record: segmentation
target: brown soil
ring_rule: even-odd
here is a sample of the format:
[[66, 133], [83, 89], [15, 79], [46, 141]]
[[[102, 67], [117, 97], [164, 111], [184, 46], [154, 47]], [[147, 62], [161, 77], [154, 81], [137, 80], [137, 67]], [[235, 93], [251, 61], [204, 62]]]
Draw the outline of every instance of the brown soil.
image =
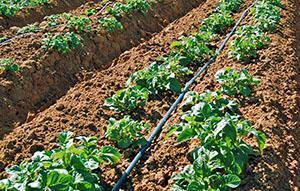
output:
[[[28, 24], [42, 21], [44, 17], [49, 15], [67, 12], [78, 7], [84, 3], [88, 2], [89, 1], [97, 1], [95, 0], [53, 0], [48, 3], [37, 7], [31, 7], [25, 8], [19, 11], [15, 16], [11, 17], [0, 16], [0, 32], [4, 29], [8, 29], [8, 28], [13, 26], [22, 27]], [[99, 1], [101, 0], [96, 0]]]
[[[200, 5], [182, 18], [168, 26], [161, 32], [153, 37], [151, 40], [141, 44], [137, 47], [125, 52], [111, 63], [109, 68], [104, 70], [81, 73], [82, 82], [78, 83], [72, 88], [61, 98], [54, 104], [42, 112], [38, 113], [34, 116], [26, 123], [15, 128], [12, 133], [4, 137], [2, 142], [5, 152], [3, 156], [5, 166], [11, 161], [17, 161], [30, 156], [32, 152], [43, 145], [47, 147], [54, 143], [58, 133], [65, 129], [72, 128], [72, 131], [78, 132], [78, 134], [88, 135], [92, 134], [103, 135], [105, 125], [107, 122], [107, 115], [111, 114], [102, 108], [104, 99], [110, 96], [117, 90], [121, 88], [130, 74], [149, 65], [151, 60], [153, 60], [159, 55], [167, 51], [171, 42], [182, 35], [191, 33], [191, 31], [196, 31], [202, 20], [213, 10], [213, 6], [216, 4], [217, 0], [213, 0]], [[167, 109], [168, 105], [161, 109], [161, 113], [153, 111], [152, 117], [145, 114], [144, 117], [147, 117], [154, 124], [161, 118], [161, 114]], [[154, 100], [153, 110], [157, 110], [157, 105], [164, 104]], [[20, 144], [21, 139], [25, 141]], [[24, 138], [26, 133], [28, 137]], [[25, 153], [20, 152], [21, 150]]]
[[[256, 128], [264, 131], [268, 136], [268, 144], [263, 156], [251, 160], [248, 172], [243, 178], [243, 185], [237, 190], [270, 190], [283, 191], [287, 190], [298, 191], [300, 180], [300, 167], [299, 163], [300, 151], [300, 131], [299, 127], [300, 117], [300, 73], [299, 63], [300, 53], [300, 17], [299, 13], [300, 6], [298, 0], [282, 0], [286, 7], [282, 12], [282, 21], [278, 31], [270, 35], [272, 40], [268, 48], [260, 51], [259, 59], [250, 64], [244, 65], [228, 58], [228, 50], [226, 49], [192, 89], [201, 93], [208, 89], [213, 90], [217, 85], [214, 79], [215, 72], [223, 67], [246, 68], [254, 75], [261, 79], [261, 85], [255, 89], [253, 97], [247, 100], [241, 100], [241, 112], [245, 118], [253, 122]], [[104, 99], [111, 95], [122, 87], [130, 74], [147, 66], [157, 56], [167, 52], [170, 42], [182, 35], [191, 33], [209, 13], [213, 8], [217, 0], [212, 0], [204, 3], [180, 19], [170, 24], [161, 32], [142, 44], [122, 54], [110, 64], [109, 68], [95, 72], [82, 72], [80, 77], [83, 81], [78, 83], [54, 104], [43, 111], [34, 115], [28, 122], [17, 127], [0, 142], [0, 167], [2, 172], [6, 166], [29, 158], [34, 151], [53, 147], [58, 133], [64, 130], [70, 130], [79, 135], [96, 135], [101, 138], [100, 144], [111, 144], [106, 140], [102, 138], [104, 133], [107, 120], [112, 114], [103, 107]], [[181, 170], [185, 165], [189, 164], [186, 154], [197, 145], [197, 141], [183, 144], [177, 144], [173, 137], [169, 139], [164, 139], [165, 130], [133, 172], [125, 185], [124, 190], [153, 190], [157, 191], [168, 190], [172, 184], [171, 176]], [[148, 103], [146, 108], [137, 112], [134, 116], [150, 123], [154, 126], [166, 111], [174, 100], [175, 96], [169, 93], [158, 98], [154, 98]], [[115, 168], [107, 167], [103, 175], [104, 181], [109, 185], [113, 184], [128, 165], [133, 156], [135, 151], [125, 149], [122, 163]], [[181, 111], [177, 111], [169, 121], [166, 127], [177, 122]]]
[[[94, 31], [82, 35], [83, 41], [83, 46], [78, 48], [67, 55], [62, 55], [54, 51], [46, 52], [42, 49], [40, 44], [43, 33], [36, 33], [0, 47], [0, 56], [7, 58], [15, 58], [17, 63], [21, 65], [21, 72], [15, 74], [7, 73], [0, 74], [0, 126], [3, 127], [0, 134], [0, 137], [11, 130], [15, 123], [24, 122], [27, 118], [29, 122], [35, 113], [46, 108], [67, 92], [69, 88], [82, 79], [82, 75], [75, 75], [82, 70], [89, 70], [106, 68], [110, 65], [112, 60], [128, 49], [151, 37], [153, 33], [159, 32], [165, 26], [177, 18], [182, 16], [194, 7], [199, 5], [204, 0], [195, 0], [187, 3], [183, 0], [164, 0], [157, 4], [145, 15], [138, 13], [134, 13], [123, 18], [122, 22], [124, 26], [124, 30], [109, 33], [105, 31], [98, 31], [96, 25]], [[78, 8], [76, 12], [82, 12], [83, 8]]]

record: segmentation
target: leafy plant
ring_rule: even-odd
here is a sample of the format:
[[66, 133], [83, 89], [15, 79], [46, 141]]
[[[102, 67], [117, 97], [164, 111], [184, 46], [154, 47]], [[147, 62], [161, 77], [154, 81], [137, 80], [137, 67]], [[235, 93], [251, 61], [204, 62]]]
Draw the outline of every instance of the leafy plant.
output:
[[4, 59], [0, 59], [0, 70], [15, 72], [18, 72], [20, 68], [19, 69], [19, 65], [15, 64], [14, 63], [15, 59], [11, 58], [2, 58]]
[[146, 0], [126, 0], [126, 2], [128, 5], [130, 10], [137, 10], [145, 14], [151, 7], [150, 3]]
[[24, 161], [18, 165], [13, 166], [5, 171], [10, 175], [8, 179], [4, 179], [0, 181], [0, 189], [9, 191], [26, 190], [57, 190], [66, 191], [70, 190], [95, 191], [104, 190], [99, 183], [99, 165], [105, 163], [114, 163], [118, 162], [121, 156], [119, 152], [114, 148], [109, 146], [105, 146], [100, 149], [97, 148], [97, 138], [93, 137], [85, 137], [81, 136], [76, 138], [76, 144], [71, 132], [64, 132], [59, 135], [59, 147], [49, 151], [39, 151], [34, 154], [30, 162]]
[[19, 29], [17, 32], [17, 34], [22, 34], [31, 33], [35, 33], [39, 31], [41, 29], [35, 24], [31, 24], [29, 25], [28, 25]]
[[56, 14], [54, 15], [47, 16], [45, 17], [48, 25], [48, 27], [54, 27], [58, 26], [59, 22], [60, 18], [61, 20], [62, 14]]
[[0, 43], [1, 43], [7, 40], [9, 38], [6, 36], [2, 36], [1, 34], [0, 39]]
[[148, 97], [149, 93], [147, 89], [140, 86], [133, 86], [135, 87], [131, 87], [121, 90], [117, 91], [112, 97], [106, 99], [105, 102], [105, 106], [107, 106], [112, 110], [116, 111], [117, 112], [125, 112], [129, 111], [130, 112], [134, 110], [139, 107], [143, 107], [148, 99]]
[[119, 3], [121, 2], [116, 2], [113, 7], [111, 7], [107, 8], [107, 13], [115, 17], [116, 18], [120, 18], [123, 14], [128, 13], [132, 10], [131, 9], [127, 4]]
[[114, 31], [123, 29], [123, 26], [121, 22], [116, 19], [117, 18], [110, 16], [112, 17], [104, 17], [99, 19], [100, 27], [101, 27], [106, 30], [110, 32], [114, 32]]
[[[188, 109], [182, 116], [182, 122], [176, 125], [172, 126], [167, 136], [176, 133], [178, 142], [184, 142], [193, 139], [199, 139], [200, 143], [198, 147], [188, 154], [192, 157], [193, 164], [185, 167], [183, 171], [173, 177], [174, 182], [173, 191], [193, 191], [222, 190], [226, 191], [239, 186], [241, 181], [240, 176], [247, 166], [250, 154], [253, 154], [253, 149], [251, 145], [245, 142], [245, 138], [251, 135], [255, 136], [259, 150], [262, 154], [266, 140], [266, 135], [252, 127], [250, 122], [241, 118], [237, 113], [237, 104], [219, 91], [215, 92], [209, 91], [203, 94], [199, 94], [195, 92], [190, 92], [183, 105], [185, 110]], [[227, 75], [226, 71], [223, 76], [228, 76], [224, 79], [235, 78], [235, 76]], [[231, 75], [232, 70], [226, 69]], [[249, 78], [248, 73], [244, 74]], [[217, 76], [222, 73], [221, 71]]]
[[209, 91], [204, 93], [199, 95], [199, 94], [195, 92], [191, 92], [186, 100], [183, 105], [184, 110], [190, 109], [184, 113], [181, 118], [184, 122], [177, 125], [172, 126], [167, 136], [169, 136], [176, 132], [179, 142], [183, 142], [193, 138], [197, 135], [197, 130], [194, 130], [198, 127], [191, 126], [200, 123], [204, 122], [212, 117], [223, 117], [226, 113], [235, 114], [237, 108], [237, 104], [235, 101], [224, 98], [226, 97], [222, 93], [218, 92], [211, 92]]
[[156, 95], [162, 91], [170, 90], [176, 93], [180, 93], [181, 91], [181, 86], [180, 82], [177, 78], [178, 75], [190, 74], [191, 72], [188, 68], [178, 65], [175, 69], [175, 65], [172, 69], [171, 67], [173, 66], [163, 64], [159, 65], [157, 62], [153, 62], [146, 70], [142, 70], [135, 73], [131, 75], [126, 84], [128, 86], [137, 85], [147, 89], [150, 93], [151, 94]]
[[221, 33], [223, 33], [226, 28], [234, 24], [234, 21], [229, 12], [218, 12], [211, 14], [208, 18], [204, 19], [199, 31], [206, 32], [210, 32], [214, 34]]
[[221, 91], [228, 95], [233, 96], [240, 94], [246, 97], [251, 95], [252, 90], [252, 86], [257, 85], [261, 82], [257, 79], [250, 75], [248, 71], [244, 69], [240, 71], [234, 69], [228, 68], [224, 68], [226, 69], [219, 70], [216, 74], [217, 83], [218, 82], [220, 83], [222, 87]]
[[79, 33], [84, 33], [82, 32], [90, 31], [92, 29], [91, 24], [92, 23], [91, 19], [85, 16], [79, 16], [68, 14], [66, 14], [64, 15], [67, 21], [67, 27]]
[[217, 10], [221, 12], [237, 12], [240, 8], [243, 2], [243, 0], [221, 0], [219, 6], [218, 4]]
[[68, 53], [73, 49], [77, 48], [80, 44], [81, 46], [81, 40], [79, 36], [72, 32], [67, 32], [62, 35], [60, 34], [55, 36], [50, 33], [46, 33], [43, 38], [42, 41], [42, 48], [46, 49], [47, 50], [52, 49], [56, 50], [60, 53], [64, 54]]
[[131, 146], [136, 146], [145, 144], [146, 140], [144, 137], [143, 133], [144, 133], [150, 129], [150, 125], [148, 124], [136, 121], [135, 121], [129, 117], [131, 116], [126, 116], [119, 120], [117, 121], [116, 119], [112, 118], [109, 120], [109, 124], [106, 131], [106, 135], [105, 136], [111, 140], [117, 143], [118, 147], [123, 148], [127, 148]]
[[258, 28], [264, 31], [274, 31], [278, 25], [280, 21], [281, 18], [280, 13], [280, 8], [277, 6], [272, 4], [268, 1], [258, 1], [254, 7], [251, 10], [254, 16], [254, 20], [256, 21], [256, 26], [260, 27]]
[[95, 9], [87, 9], [85, 12], [86, 17], [87, 16], [91, 16], [97, 13], [97, 10]]
[[257, 50], [258, 50], [264, 46], [266, 46], [270, 40], [270, 38], [269, 37], [264, 35], [261, 31], [254, 26], [247, 25], [243, 25], [238, 31], [237, 34], [237, 38], [235, 39], [231, 42], [230, 51], [230, 56], [236, 59], [236, 60], [248, 62], [249, 61], [253, 58], [257, 58]]
[[198, 120], [197, 117], [200, 119], [203, 117], [203, 112], [200, 112], [192, 117], [188, 117], [188, 122], [181, 124], [179, 129], [180, 130], [179, 141], [186, 141], [193, 138], [197, 138], [201, 141], [200, 146], [190, 153], [193, 157], [194, 162], [192, 166], [187, 167], [182, 173], [174, 176], [175, 183], [174, 190], [228, 190], [231, 188], [236, 188], [240, 183], [240, 179], [239, 177], [243, 170], [247, 167], [249, 155], [253, 153], [252, 147], [243, 140], [246, 136], [253, 135], [256, 137], [259, 149], [262, 152], [265, 146], [266, 136], [261, 132], [253, 128], [249, 122], [245, 120], [241, 120], [239, 116], [233, 115], [226, 113], [222, 116], [218, 116], [210, 115], [204, 120]]
[[190, 64], [193, 63], [201, 62], [208, 58], [212, 54], [212, 50], [208, 47], [207, 42], [212, 38], [210, 34], [211, 33], [199, 33], [194, 35], [196, 36], [182, 37], [178, 40], [180, 41], [175, 41], [171, 43], [171, 48], [176, 50], [174, 51], [181, 56], [182, 61], [184, 57], [185, 62]]
[[1, 14], [8, 17], [14, 16], [18, 11], [24, 8], [31, 6], [35, 7], [43, 4], [48, 3], [48, 0], [1, 0], [0, 7], [0, 14]]
[[198, 153], [199, 157], [194, 160], [193, 165], [186, 166], [181, 173], [180, 173], [172, 177], [175, 182], [175, 184], [172, 189], [174, 191], [205, 191], [209, 190], [213, 191], [218, 190], [227, 191], [231, 188], [235, 188], [239, 186], [241, 181], [239, 177], [235, 173], [226, 172], [224, 168], [224, 164], [222, 164], [222, 154], [217, 151], [213, 151], [203, 148], [199, 148]]
[[195, 110], [201, 109], [200, 108], [209, 106], [210, 109], [208, 110], [205, 109], [204, 111], [209, 111], [212, 113], [206, 113], [205, 116], [208, 116], [217, 114], [217, 116], [225, 112], [229, 112], [230, 111], [235, 112], [237, 108], [237, 103], [234, 101], [229, 99], [223, 94], [219, 91], [213, 92], [215, 91], [207, 91], [201, 94], [200, 94], [196, 92], [192, 91], [187, 93], [188, 94], [182, 106], [184, 111], [190, 109], [200, 103], [199, 107], [194, 107], [195, 111], [192, 109], [192, 113], [199, 113]]

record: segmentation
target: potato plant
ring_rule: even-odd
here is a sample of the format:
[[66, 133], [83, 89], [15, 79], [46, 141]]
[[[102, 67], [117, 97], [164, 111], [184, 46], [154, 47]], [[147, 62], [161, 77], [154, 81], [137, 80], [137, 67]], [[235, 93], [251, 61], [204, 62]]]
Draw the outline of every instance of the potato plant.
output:
[[105, 102], [105, 106], [107, 106], [112, 110], [118, 112], [131, 112], [140, 107], [143, 107], [148, 99], [149, 93], [149, 91], [145, 88], [140, 87], [142, 86], [134, 86], [121, 90], [117, 91], [112, 97], [106, 99]]
[[230, 45], [230, 56], [239, 61], [248, 62], [252, 59], [257, 57], [257, 51], [263, 47], [267, 45], [270, 40], [271, 39], [267, 36], [260, 30], [257, 27], [249, 25], [244, 25], [238, 30], [236, 39], [233, 40]]
[[185, 62], [189, 64], [190, 65], [195, 65], [196, 63], [200, 63], [204, 61], [211, 56], [213, 52], [212, 51], [208, 46], [208, 44], [207, 44], [211, 38], [212, 38], [211, 33], [198, 33], [193, 36], [183, 37], [180, 38], [179, 41], [175, 41], [171, 43], [171, 47], [176, 53], [185, 58]]
[[193, 164], [185, 167], [182, 172], [172, 177], [175, 183], [172, 189], [174, 191], [208, 191], [206, 190], [215, 191], [227, 191], [231, 188], [235, 188], [240, 185], [241, 179], [236, 174], [226, 171], [224, 166], [225, 166], [222, 162], [222, 158], [223, 158], [222, 154], [217, 151], [206, 149], [202, 147], [197, 150], [198, 157], [194, 160]]
[[250, 96], [252, 92], [252, 87], [259, 84], [260, 80], [257, 79], [250, 75], [248, 71], [244, 69], [240, 71], [234, 69], [228, 68], [224, 68], [226, 69], [219, 70], [216, 74], [216, 78], [217, 82], [221, 84], [222, 88], [221, 89], [222, 92], [230, 96], [233, 96], [242, 95], [246, 97]]
[[63, 34], [54, 35], [50, 33], [46, 33], [43, 38], [42, 41], [42, 48], [46, 49], [44, 50], [49, 50], [53, 49], [58, 51], [59, 53], [64, 54], [68, 53], [72, 50], [70, 49], [74, 49], [81, 45], [81, 38], [76, 34], [72, 32], [68, 32]]
[[125, 13], [129, 13], [130, 11], [130, 7], [128, 5], [118, 2], [117, 2], [112, 6], [114, 7], [110, 7], [106, 9], [107, 13], [115, 17], [116, 18], [121, 18]]
[[226, 12], [224, 11], [222, 12], [218, 12], [211, 14], [208, 18], [204, 19], [202, 24], [200, 28], [200, 31], [203, 31], [204, 33], [208, 32], [217, 33], [224, 33], [224, 30], [229, 26], [233, 25], [234, 23], [234, 21], [230, 14], [230, 12]]
[[36, 25], [38, 24], [31, 24], [29, 25], [28, 25], [19, 29], [17, 32], [18, 36], [20, 34], [35, 33], [39, 31], [41, 29]]
[[0, 14], [5, 16], [10, 17], [14, 16], [18, 11], [24, 8], [31, 6], [33, 7], [48, 3], [49, 0], [1, 0], [0, 5]]
[[2, 58], [4, 59], [0, 59], [0, 70], [14, 72], [18, 72], [20, 69], [19, 65], [15, 64], [14, 63], [15, 59], [11, 58]]
[[45, 18], [47, 22], [48, 27], [52, 28], [53, 27], [57, 27], [59, 25], [61, 17], [62, 17], [62, 14], [53, 14], [55, 15], [46, 16]]
[[122, 23], [115, 18], [116, 17], [111, 16], [109, 17], [104, 17], [99, 19], [100, 28], [102, 28], [110, 32], [113, 32], [117, 30], [122, 30], [123, 28], [123, 27]]
[[99, 175], [100, 171], [99, 164], [110, 163], [114, 164], [118, 162], [121, 156], [119, 152], [114, 148], [109, 146], [105, 146], [99, 149], [97, 146], [97, 138], [93, 137], [87, 137], [81, 136], [74, 139], [72, 132], [64, 132], [59, 135], [58, 141], [59, 140], [58, 148], [47, 151], [39, 151], [35, 152], [30, 162], [24, 161], [5, 170], [9, 175], [9, 177], [0, 181], [0, 190], [14, 191], [25, 190], [54, 190], [67, 191], [74, 190], [87, 191], [85, 190], [94, 191], [105, 190], [99, 183], [100, 179]]
[[150, 130], [150, 125], [146, 123], [136, 121], [130, 118], [130, 116], [124, 116], [122, 119], [118, 120], [112, 118], [109, 120], [109, 124], [107, 128], [105, 136], [109, 139], [117, 143], [118, 147], [124, 149], [125, 149], [131, 146], [136, 146], [143, 145], [147, 141], [144, 137], [144, 133], [149, 130]]
[[190, 74], [191, 72], [188, 68], [180, 66], [171, 68], [170, 69], [169, 65], [161, 64], [160, 66], [157, 62], [153, 62], [146, 70], [142, 70], [135, 73], [131, 75], [126, 84], [128, 86], [130, 86], [137, 85], [147, 89], [148, 90], [150, 94], [156, 95], [164, 91], [170, 90], [176, 93], [180, 93], [181, 91], [181, 86], [180, 82], [177, 77], [178, 77], [178, 75]]
[[255, 6], [251, 9], [253, 15], [256, 22], [256, 26], [260, 29], [264, 31], [274, 31], [278, 25], [280, 21], [281, 17], [280, 12], [282, 10], [278, 6], [282, 5], [280, 4], [278, 5], [277, 1], [272, 4], [272, 2], [268, 1], [258, 1]]
[[191, 121], [181, 126], [185, 131], [180, 133], [186, 137], [184, 140], [189, 140], [192, 136], [200, 140], [200, 145], [193, 151], [189, 154], [193, 157], [193, 165], [187, 167], [180, 173], [174, 176], [175, 185], [173, 190], [230, 190], [230, 188], [236, 188], [240, 183], [240, 175], [247, 167], [250, 154], [253, 154], [253, 147], [242, 139], [250, 135], [255, 135], [261, 153], [265, 145], [266, 138], [263, 133], [254, 129], [248, 121], [240, 119], [239, 116], [232, 115], [225, 113], [223, 117], [212, 116], [203, 121]]
[[79, 16], [68, 14], [64, 14], [64, 16], [67, 21], [67, 26], [69, 29], [78, 33], [81, 33], [90, 31], [92, 29], [91, 25], [92, 21], [91, 19], [85, 16]]
[[85, 15], [89, 17], [97, 13], [97, 10], [95, 9], [88, 9], [85, 11]]
[[128, 5], [130, 11], [131, 10], [136, 10], [141, 12], [145, 14], [151, 7], [150, 3], [146, 0], [126, 0], [126, 4]]
[[221, 0], [217, 8], [218, 11], [221, 12], [237, 12], [240, 8], [244, 1], [245, 0]]
[[176, 133], [178, 142], [184, 142], [196, 138], [200, 140], [200, 146], [190, 153], [193, 159], [193, 165], [188, 166], [180, 173], [173, 177], [175, 183], [173, 187], [174, 191], [195, 190], [230, 190], [230, 188], [236, 188], [240, 183], [240, 175], [247, 166], [250, 154], [254, 154], [252, 146], [245, 142], [243, 138], [253, 135], [256, 137], [259, 150], [262, 152], [265, 146], [266, 136], [262, 132], [258, 131], [251, 126], [250, 122], [243, 119], [236, 113], [237, 106], [235, 102], [225, 98], [220, 92], [217, 93], [209, 92], [203, 95], [195, 93], [189, 94], [197, 98], [189, 98], [188, 104], [194, 104], [189, 111], [185, 112], [182, 118], [183, 122], [172, 127], [168, 135]]

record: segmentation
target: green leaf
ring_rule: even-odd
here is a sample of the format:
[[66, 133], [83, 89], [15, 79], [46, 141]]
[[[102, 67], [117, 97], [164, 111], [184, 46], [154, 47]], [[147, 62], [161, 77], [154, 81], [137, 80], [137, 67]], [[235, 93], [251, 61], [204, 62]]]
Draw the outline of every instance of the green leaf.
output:
[[228, 174], [230, 175], [226, 175], [224, 176], [225, 180], [225, 185], [231, 188], [236, 188], [240, 185], [241, 181], [241, 180], [238, 176], [233, 174]]
[[172, 49], [176, 47], [181, 46], [181, 42], [179, 41], [173, 41], [170, 46], [171, 50]]
[[100, 157], [103, 161], [109, 162], [112, 163], [116, 163], [120, 160], [121, 156], [121, 154], [113, 147], [109, 146], [105, 146], [101, 148]]
[[72, 176], [68, 174], [68, 172], [64, 170], [53, 170], [49, 172], [48, 171], [47, 177], [47, 181], [46, 185], [51, 189], [54, 190], [58, 190], [65, 191], [69, 190], [69, 188], [73, 181], [74, 180]]
[[263, 153], [264, 147], [265, 149], [266, 140], [267, 140], [266, 136], [263, 132], [259, 131], [256, 131], [252, 132], [256, 138], [260, 152]]
[[193, 138], [197, 135], [195, 131], [191, 128], [186, 128], [181, 132], [180, 133], [177, 139], [178, 142], [184, 142], [189, 140]]
[[181, 85], [178, 79], [174, 78], [170, 78], [170, 89], [174, 92], [178, 94], [181, 93]]
[[60, 145], [65, 146], [68, 144], [71, 139], [71, 138], [73, 134], [73, 133], [68, 131], [66, 132], [62, 132], [59, 136], [58, 138], [59, 140]]
[[187, 190], [190, 191], [197, 191], [204, 190], [205, 189], [205, 185], [201, 184], [201, 182], [196, 181], [192, 181], [188, 186]]

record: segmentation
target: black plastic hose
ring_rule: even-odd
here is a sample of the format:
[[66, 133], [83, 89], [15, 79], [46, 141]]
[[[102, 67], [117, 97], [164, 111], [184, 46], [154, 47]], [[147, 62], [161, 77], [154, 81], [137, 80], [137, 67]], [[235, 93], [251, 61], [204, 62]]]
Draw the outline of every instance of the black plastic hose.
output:
[[162, 130], [162, 129], [165, 124], [177, 107], [182, 101], [184, 97], [189, 90], [190, 87], [202, 73], [206, 70], [208, 66], [214, 62], [219, 54], [222, 52], [230, 38], [235, 32], [237, 28], [245, 17], [246, 17], [251, 7], [253, 7], [256, 2], [255, 2], [245, 10], [235, 25], [232, 29], [230, 33], [228, 33], [225, 39], [214, 55], [210, 58], [208, 62], [206, 62], [204, 66], [196, 73], [194, 77], [187, 82], [182, 92], [171, 106], [165, 115], [160, 122], [153, 131], [147, 141], [147, 142], [137, 154], [116, 184], [112, 190], [113, 191], [119, 191], [119, 190], [126, 179], [127, 177], [133, 169], [142, 156], [144, 155], [146, 151], [151, 145], [154, 139], [159, 135]]

